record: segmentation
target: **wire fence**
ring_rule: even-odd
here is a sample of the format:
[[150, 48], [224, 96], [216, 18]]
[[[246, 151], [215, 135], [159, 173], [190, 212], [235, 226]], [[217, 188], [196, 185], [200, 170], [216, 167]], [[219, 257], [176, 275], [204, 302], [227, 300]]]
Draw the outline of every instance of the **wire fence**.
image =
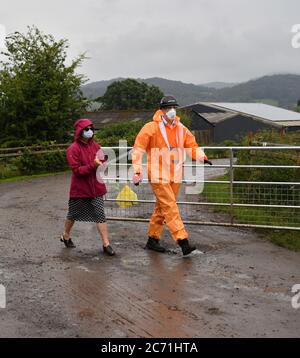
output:
[[[300, 146], [267, 146], [264, 142], [263, 146], [249, 147], [210, 147], [202, 148], [213, 157], [219, 157], [220, 153], [225, 154], [222, 159], [213, 159], [213, 166], [205, 166], [191, 162], [185, 163], [184, 167], [191, 169], [204, 167], [204, 176], [190, 180], [184, 178], [178, 197], [178, 203], [182, 217], [185, 223], [199, 225], [203, 224], [208, 225], [233, 226], [300, 230]], [[146, 179], [137, 187], [131, 183], [132, 174], [130, 174], [131, 160], [131, 147], [102, 147], [103, 151], [111, 158], [113, 153], [114, 160], [109, 160], [109, 166], [116, 168], [114, 174], [103, 178], [108, 188], [108, 193], [105, 198], [106, 202], [106, 215], [111, 220], [148, 221], [154, 209], [155, 199], [150, 185]], [[0, 159], [6, 161], [23, 155], [28, 148], [21, 147], [17, 148], [0, 148]], [[65, 151], [67, 144], [37, 146], [30, 148], [32, 154], [50, 153], [54, 151]], [[187, 188], [196, 184], [202, 184], [204, 189], [192, 194], [187, 194]], [[146, 156], [144, 156], [144, 166], [146, 170]]]
[[[228, 153], [228, 157], [213, 160], [213, 166], [204, 166], [204, 178], [192, 180], [183, 180], [177, 202], [184, 222], [190, 224], [266, 228], [300, 230], [300, 147], [262, 147], [208, 147], [203, 149], [212, 151], [221, 149]], [[116, 176], [104, 178], [108, 188], [108, 193], [106, 197], [106, 213], [109, 220], [132, 221], [148, 221], [154, 209], [155, 199], [148, 180], [144, 180], [140, 186], [134, 186], [131, 182], [131, 176], [126, 177], [118, 172]], [[240, 156], [239, 152], [248, 153], [255, 157], [255, 153], [263, 151], [268, 154], [289, 151], [293, 151], [294, 162], [286, 165], [284, 160], [290, 155], [284, 155], [282, 163], [264, 165], [260, 164], [245, 163], [245, 156]], [[292, 170], [291, 181], [266, 181], [252, 180], [253, 177], [264, 177], [264, 173], [268, 174], [267, 178], [277, 177], [282, 170], [285, 174]], [[185, 189], [195, 183], [204, 183], [204, 190], [198, 193], [187, 194]], [[236, 172], [247, 170], [248, 180], [240, 180]], [[128, 146], [128, 162], [121, 165], [130, 168], [130, 149]], [[108, 150], [115, 150], [118, 157], [119, 147], [103, 148], [104, 152]], [[204, 165], [192, 163], [195, 167]], [[273, 155], [268, 155], [269, 159]]]

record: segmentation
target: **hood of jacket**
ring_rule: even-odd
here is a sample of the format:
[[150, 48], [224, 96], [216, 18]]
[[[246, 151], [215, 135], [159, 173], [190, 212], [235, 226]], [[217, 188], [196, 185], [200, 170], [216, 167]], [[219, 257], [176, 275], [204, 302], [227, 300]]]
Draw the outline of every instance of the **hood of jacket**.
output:
[[77, 141], [80, 139], [81, 134], [82, 130], [88, 126], [93, 126], [93, 122], [89, 119], [80, 119], [76, 121], [74, 125], [74, 140]]

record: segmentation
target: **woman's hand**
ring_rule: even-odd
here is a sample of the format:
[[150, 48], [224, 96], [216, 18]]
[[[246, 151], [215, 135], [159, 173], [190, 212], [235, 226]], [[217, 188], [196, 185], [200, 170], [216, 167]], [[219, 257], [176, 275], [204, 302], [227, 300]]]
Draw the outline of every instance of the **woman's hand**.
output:
[[101, 166], [104, 164], [97, 158], [95, 158], [94, 163], [94, 165], [97, 169], [100, 165]]

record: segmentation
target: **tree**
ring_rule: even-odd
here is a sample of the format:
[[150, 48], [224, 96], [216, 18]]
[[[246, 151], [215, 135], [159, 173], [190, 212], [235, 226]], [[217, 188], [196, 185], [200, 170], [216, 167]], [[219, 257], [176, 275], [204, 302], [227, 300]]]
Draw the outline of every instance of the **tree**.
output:
[[6, 37], [6, 51], [2, 53], [7, 58], [1, 62], [0, 79], [0, 134], [2, 138], [2, 143], [9, 138], [15, 138], [22, 143], [33, 143], [52, 140], [63, 141], [71, 128], [73, 121], [83, 113], [87, 104], [80, 90], [81, 86], [85, 81], [84, 76], [74, 73], [85, 58], [83, 53], [73, 60], [68, 67], [65, 63], [67, 55], [68, 42], [64, 39], [57, 41], [50, 35], [45, 35], [35, 27], [29, 27], [26, 35], [16, 32]]
[[294, 111], [299, 112], [300, 112], [300, 98], [297, 102], [297, 104], [293, 109]]
[[99, 98], [102, 104], [102, 109], [109, 110], [126, 110], [149, 109], [153, 109], [157, 107], [160, 101], [161, 97], [163, 97], [163, 93], [158, 87], [154, 86], [132, 79], [125, 79], [127, 80], [117, 81], [109, 85], [103, 97]]

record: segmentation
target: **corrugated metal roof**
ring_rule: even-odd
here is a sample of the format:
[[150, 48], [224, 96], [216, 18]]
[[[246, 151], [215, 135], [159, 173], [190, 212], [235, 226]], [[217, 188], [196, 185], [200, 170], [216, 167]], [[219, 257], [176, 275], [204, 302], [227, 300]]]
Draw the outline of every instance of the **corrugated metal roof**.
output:
[[296, 121], [298, 120], [294, 120], [292, 121], [276, 121], [276, 125], [277, 124], [288, 127], [289, 126], [299, 126], [300, 128], [300, 120]]
[[148, 121], [152, 119], [153, 111], [143, 110], [145, 111], [136, 111], [132, 110], [124, 111], [120, 110], [120, 111], [114, 110], [116, 111], [107, 111], [91, 112], [87, 112], [84, 117], [92, 120], [96, 128], [104, 126], [104, 125], [117, 123], [128, 122]]
[[224, 108], [229, 110], [238, 112], [253, 116], [258, 117], [272, 121], [300, 121], [300, 113], [295, 112], [281, 108], [273, 106], [260, 103], [229, 103], [221, 102], [217, 103], [212, 101], [211, 104], [220, 108]]
[[211, 123], [215, 124], [227, 119], [237, 116], [237, 113], [225, 112], [226, 113], [221, 112], [217, 112], [217, 113], [212, 112], [210, 113], [199, 113], [199, 115], [203, 117], [208, 121]]

